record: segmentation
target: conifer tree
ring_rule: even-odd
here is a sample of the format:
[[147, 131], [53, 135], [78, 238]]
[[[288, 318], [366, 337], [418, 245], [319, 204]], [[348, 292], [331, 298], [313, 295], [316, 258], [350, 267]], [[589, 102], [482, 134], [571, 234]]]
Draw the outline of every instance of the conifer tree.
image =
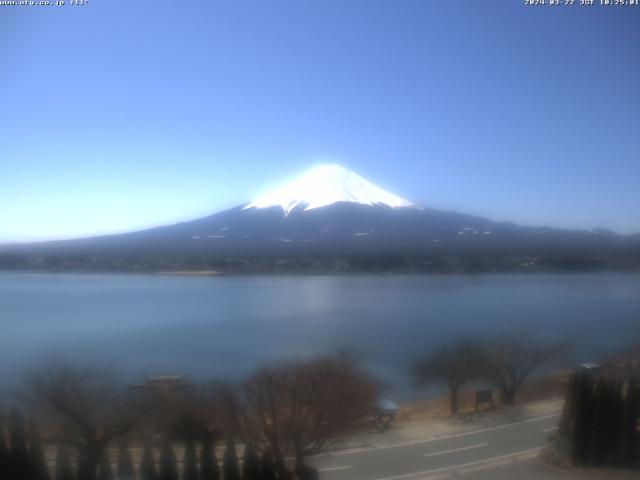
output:
[[559, 434], [561, 438], [569, 439], [575, 423], [576, 403], [577, 399], [578, 377], [577, 373], [573, 373], [569, 379], [561, 419], [559, 425]]
[[118, 480], [135, 480], [135, 471], [132, 459], [129, 451], [125, 442], [121, 442], [120, 444], [118, 456], [117, 477]]
[[629, 424], [631, 430], [635, 429], [635, 435], [632, 435], [631, 441], [629, 447], [630, 451], [629, 464], [636, 466], [640, 465], [640, 432], [638, 432], [638, 427], [640, 424], [640, 379], [636, 379], [630, 393], [632, 399], [629, 400], [631, 411], [628, 418]]
[[230, 437], [227, 442], [223, 460], [223, 480], [239, 480], [241, 479], [237, 456], [233, 440]]
[[199, 476], [198, 474], [197, 459], [195, 448], [192, 438], [188, 438], [185, 447], [184, 455], [183, 460], [183, 471], [182, 480], [198, 480]]
[[32, 480], [50, 480], [50, 476], [45, 457], [44, 450], [37, 431], [33, 428], [30, 429], [30, 443], [31, 473], [29, 478]]
[[318, 470], [309, 465], [305, 464], [303, 456], [297, 456], [294, 470], [297, 480], [319, 480], [319, 474]]
[[11, 410], [9, 417], [10, 455], [9, 458], [9, 478], [24, 479], [28, 479], [31, 471], [30, 458], [28, 450], [23, 420], [21, 414], [16, 410]]
[[261, 461], [261, 475], [260, 480], [276, 480], [276, 474], [274, 461], [272, 455], [268, 452], [263, 454]]
[[113, 469], [112, 471], [111, 460], [108, 450], [105, 449], [100, 461], [98, 473], [98, 480], [114, 480]]
[[624, 410], [623, 423], [621, 435], [621, 441], [620, 454], [622, 464], [628, 467], [632, 467], [638, 464], [640, 460], [640, 436], [637, 430], [640, 423], [640, 381], [630, 380], [628, 387]]
[[640, 422], [640, 380], [634, 377], [633, 373], [615, 370], [607, 371], [595, 378], [587, 372], [577, 372], [570, 382], [560, 427], [560, 435], [569, 441], [571, 459], [577, 463], [600, 466], [618, 467], [623, 466], [631, 467], [637, 466], [640, 459]]
[[158, 476], [156, 466], [156, 464], [151, 445], [148, 441], [145, 445], [141, 458], [140, 467], [140, 480], [158, 480]]
[[201, 480], [220, 480], [220, 472], [217, 458], [215, 450], [215, 444], [212, 433], [206, 432], [203, 437], [203, 441], [200, 459], [200, 474]]
[[57, 447], [56, 459], [55, 472], [55, 480], [74, 480], [73, 472], [70, 460], [68, 454], [66, 450], [60, 443]]
[[588, 461], [591, 436], [592, 418], [593, 420], [592, 377], [588, 374], [582, 372], [578, 374], [578, 383], [576, 393], [575, 415], [574, 420], [575, 424], [573, 430], [571, 438], [571, 456], [573, 461], [577, 463], [585, 463]]
[[289, 471], [284, 460], [281, 456], [277, 456], [275, 462], [276, 472], [278, 480], [290, 480], [294, 477]]
[[248, 443], [245, 449], [243, 461], [243, 467], [242, 476], [243, 480], [260, 480], [260, 461], [255, 451], [250, 443]]
[[591, 427], [588, 432], [590, 441], [589, 448], [589, 464], [602, 464], [605, 459], [605, 452], [608, 441], [608, 425], [611, 420], [610, 415], [611, 384], [602, 377], [595, 386], [593, 393], [593, 401], [592, 405], [593, 417], [593, 421]]
[[0, 478], [9, 478], [9, 470], [8, 472], [9, 465], [9, 461], [10, 453], [6, 443], [4, 432], [2, 424], [0, 424]]
[[178, 475], [176, 458], [170, 443], [167, 439], [163, 443], [160, 454], [160, 461], [159, 480], [178, 480]]
[[613, 379], [610, 392], [609, 405], [609, 414], [610, 422], [608, 425], [607, 434], [608, 442], [605, 448], [606, 461], [615, 464], [619, 464], [620, 460], [620, 453], [622, 446], [622, 425], [624, 420], [625, 400], [623, 390], [625, 384], [618, 378]]

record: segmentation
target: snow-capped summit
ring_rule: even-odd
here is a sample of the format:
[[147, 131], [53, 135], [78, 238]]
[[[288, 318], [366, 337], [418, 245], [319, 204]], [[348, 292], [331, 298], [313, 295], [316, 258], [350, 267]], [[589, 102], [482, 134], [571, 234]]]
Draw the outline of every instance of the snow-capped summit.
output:
[[383, 205], [393, 208], [420, 208], [419, 206], [382, 189], [355, 173], [337, 164], [321, 165], [313, 168], [288, 184], [270, 192], [252, 201], [244, 207], [244, 209], [257, 208], [281, 207], [286, 215], [298, 207], [304, 207], [304, 210], [310, 210], [330, 205], [339, 202], [356, 203], [366, 205]]

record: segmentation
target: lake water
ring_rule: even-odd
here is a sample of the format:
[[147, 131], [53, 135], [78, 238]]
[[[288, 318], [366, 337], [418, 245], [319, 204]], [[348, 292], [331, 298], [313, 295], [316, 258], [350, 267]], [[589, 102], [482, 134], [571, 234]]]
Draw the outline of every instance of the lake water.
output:
[[640, 274], [428, 276], [384, 276], [164, 277], [157, 276], [1, 273], [0, 284], [0, 388], [12, 386], [27, 367], [60, 355], [78, 362], [111, 362], [129, 376], [161, 374], [188, 374], [194, 377], [236, 377], [246, 373], [264, 360], [343, 347], [356, 350], [370, 369], [394, 384], [397, 394], [410, 392], [407, 368], [416, 357], [449, 338], [518, 331], [546, 339], [568, 334], [578, 340], [574, 361], [590, 361], [640, 336]]

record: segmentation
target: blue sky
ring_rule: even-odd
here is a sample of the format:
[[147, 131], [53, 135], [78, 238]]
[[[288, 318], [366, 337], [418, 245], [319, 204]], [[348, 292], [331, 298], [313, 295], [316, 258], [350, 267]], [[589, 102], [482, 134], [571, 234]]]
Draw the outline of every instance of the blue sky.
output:
[[91, 0], [85, 7], [0, 7], [0, 242], [27, 241], [124, 231], [198, 217], [247, 201], [267, 188], [319, 162], [338, 162], [401, 196], [430, 206], [530, 224], [587, 228], [600, 226], [624, 233], [640, 231], [640, 7], [525, 7], [521, 1], [329, 0], [196, 0], [188, 2], [161, 0]]

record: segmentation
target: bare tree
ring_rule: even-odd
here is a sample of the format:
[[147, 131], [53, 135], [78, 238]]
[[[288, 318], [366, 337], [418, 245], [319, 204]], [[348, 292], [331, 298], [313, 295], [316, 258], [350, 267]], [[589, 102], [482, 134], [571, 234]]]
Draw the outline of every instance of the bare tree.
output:
[[98, 466], [108, 445], [115, 439], [125, 434], [139, 424], [146, 410], [139, 401], [115, 383], [112, 373], [106, 369], [82, 368], [61, 364], [48, 364], [29, 375], [26, 392], [26, 398], [35, 415], [41, 421], [63, 441], [77, 449], [79, 455], [78, 480], [95, 480]]
[[270, 453], [277, 459], [293, 454], [301, 463], [305, 456], [324, 450], [341, 435], [352, 432], [362, 420], [371, 414], [380, 391], [380, 384], [360, 369], [350, 356], [339, 354], [327, 356], [318, 356], [309, 359], [286, 361], [260, 369], [245, 381], [235, 394], [227, 394], [227, 403], [232, 421], [245, 440], [254, 444], [260, 451]]
[[478, 342], [468, 339], [464, 339], [451, 344], [444, 344], [428, 356], [417, 363], [414, 367], [413, 373], [417, 384], [423, 386], [433, 383], [438, 383], [445, 386], [449, 389], [450, 401], [450, 410], [453, 415], [459, 413], [459, 390], [470, 381], [478, 378], [480, 371], [481, 346]]
[[486, 342], [483, 347], [481, 364], [483, 378], [497, 386], [500, 392], [503, 403], [510, 405], [514, 404], [521, 387], [534, 370], [554, 357], [565, 351], [569, 348], [569, 342], [564, 340], [556, 343], [548, 344], [540, 344], [525, 335], [505, 335], [491, 341]]
[[148, 415], [148, 424], [155, 432], [159, 432], [171, 439], [177, 439], [194, 442], [201, 439], [207, 435], [217, 436], [225, 422], [220, 392], [222, 388], [218, 383], [212, 382], [204, 385], [191, 384], [190, 388], [178, 390], [152, 390], [144, 393], [146, 400], [154, 406], [152, 414]]

